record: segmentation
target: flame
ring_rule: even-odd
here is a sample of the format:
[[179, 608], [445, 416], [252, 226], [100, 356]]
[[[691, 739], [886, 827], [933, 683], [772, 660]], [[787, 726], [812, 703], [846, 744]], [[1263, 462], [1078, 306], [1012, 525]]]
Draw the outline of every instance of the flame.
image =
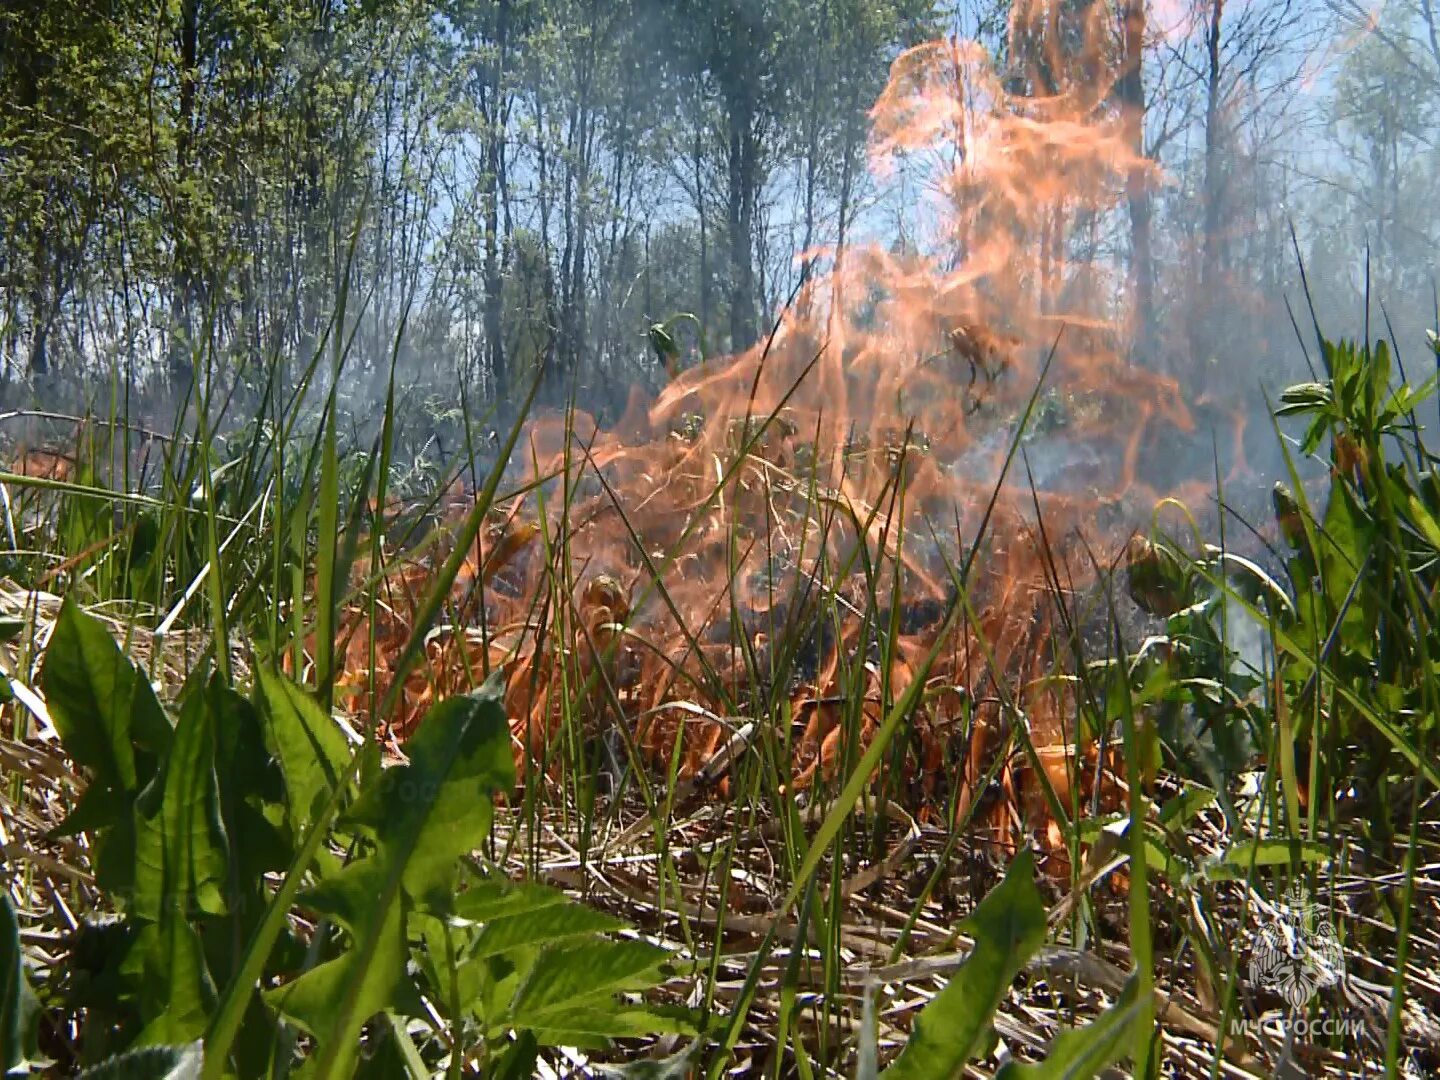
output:
[[[496, 519], [462, 584], [486, 630], [437, 638], [426, 671], [412, 676], [400, 735], [440, 689], [504, 667], [518, 766], [556, 765], [565, 717], [579, 717], [587, 737], [616, 724], [657, 763], [678, 753], [682, 774], [693, 777], [726, 740], [781, 642], [815, 654], [794, 667], [812, 672], [787, 695], [795, 730], [791, 791], [825, 781], [876, 728], [941, 632], [949, 634], [916, 723], [919, 740], [906, 776], [931, 814], [947, 792], [961, 820], [984, 802], [983, 779], [1008, 725], [1026, 723], [1053, 788], [1071, 790], [1064, 762], [1094, 749], [1072, 745], [1074, 708], [1049, 648], [1054, 588], [1084, 589], [1094, 569], [1089, 553], [1122, 536], [1143, 506], [1166, 492], [1147, 486], [1143, 465], [1173, 432], [1194, 428], [1179, 385], [1132, 362], [1124, 269], [1096, 254], [1099, 231], [1136, 183], [1160, 183], [1159, 169], [1136, 155], [1127, 118], [1114, 102], [1115, 46], [1103, 3], [1063, 26], [1056, 5], [1019, 4], [1011, 24], [1013, 62], [1003, 71], [977, 43], [942, 39], [903, 52], [871, 113], [870, 166], [877, 176], [918, 175], [922, 190], [904, 248], [871, 244], [824, 252], [830, 270], [814, 278], [767, 339], [738, 355], [681, 372], [652, 402], [636, 402], [616, 429], [601, 432], [588, 417], [539, 419], [528, 432], [526, 469], [544, 485]], [[1021, 414], [1048, 361], [1048, 384], [1065, 426], [1027, 446], [1035, 490], [1020, 475], [1000, 484], [1001, 468]], [[1033, 770], [1018, 760], [1001, 770], [1002, 787], [1027, 791], [989, 821], [1001, 838], [1044, 812]], [[862, 648], [866, 612], [900, 605], [902, 632], [885, 671]], [[956, 567], [977, 542], [983, 547], [965, 591], [974, 617], [941, 623]], [[870, 663], [858, 727], [843, 725], [845, 671]], [[995, 486], [1000, 485], [988, 538], [976, 537]]]

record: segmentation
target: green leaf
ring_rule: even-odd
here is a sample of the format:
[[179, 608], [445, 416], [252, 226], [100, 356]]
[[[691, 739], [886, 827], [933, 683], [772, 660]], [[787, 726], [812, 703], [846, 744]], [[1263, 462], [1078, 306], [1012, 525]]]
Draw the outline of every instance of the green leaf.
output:
[[1206, 864], [1205, 873], [1208, 878], [1228, 880], [1243, 879], [1250, 866], [1263, 867], [1301, 863], [1324, 863], [1330, 856], [1329, 850], [1320, 842], [1278, 839], [1257, 839], [1233, 845], [1222, 854]]
[[522, 945], [535, 945], [560, 941], [565, 939], [625, 929], [628, 924], [608, 914], [574, 903], [550, 906], [493, 920], [484, 925], [467, 953], [467, 959], [497, 955]]
[[200, 939], [195, 927], [178, 913], [171, 913], [162, 923], [143, 925], [134, 946], [142, 961], [143, 980], [141, 994], [142, 1014], [147, 1022], [136, 1041], [141, 1046], [174, 1043], [198, 1037], [205, 1029], [216, 995], [206, 964]]
[[1188, 824], [1195, 816], [1215, 803], [1217, 794], [1215, 790], [1188, 782], [1182, 791], [1164, 804], [1159, 811], [1158, 818], [1161, 824], [1172, 824], [1182, 827]]
[[503, 683], [494, 677], [477, 694], [454, 697], [432, 708], [407, 745], [410, 764], [385, 771], [362, 792], [350, 814], [351, 821], [374, 828], [382, 853], [398, 860], [406, 893], [433, 911], [448, 911], [455, 895], [459, 858], [473, 851], [488, 837], [493, 808], [491, 795], [514, 788], [515, 776], [508, 723], [502, 703]]
[[975, 940], [974, 950], [952, 977], [945, 989], [921, 1011], [905, 1049], [882, 1075], [893, 1080], [925, 1080], [956, 1075], [984, 1046], [995, 1013], [1018, 973], [1044, 942], [1047, 921], [1044, 906], [1034, 880], [1034, 855], [1028, 848], [1019, 853], [1001, 884], [991, 891], [960, 926]]
[[548, 1014], [564, 1010], [588, 999], [634, 989], [649, 988], [663, 981], [661, 966], [669, 955], [665, 949], [637, 940], [593, 940], [549, 946], [536, 960], [511, 1004], [511, 1022], [517, 1028], [553, 1026], [558, 1022]]
[[407, 981], [406, 914], [414, 905], [443, 909], [454, 895], [459, 857], [477, 848], [487, 837], [493, 815], [492, 791], [515, 784], [508, 725], [501, 702], [502, 684], [494, 678], [476, 694], [450, 699], [431, 709], [410, 742], [411, 763], [388, 770], [365, 785], [353, 809], [353, 820], [374, 830], [375, 853], [351, 863], [308, 894], [307, 902], [345, 926], [350, 939], [346, 952], [268, 994], [265, 999], [314, 1034], [321, 1045], [314, 1073], [324, 1078], [350, 1074], [361, 1027], [375, 1013], [390, 1006]]
[[88, 832], [96, 843], [96, 879], [103, 889], [123, 897], [132, 885], [134, 857], [133, 804], [141, 788], [150, 781], [172, 737], [170, 726], [150, 684], [125, 657], [102, 624], [67, 597], [45, 654], [40, 683], [62, 744], [77, 764], [91, 771], [91, 780], [74, 811], [55, 830], [57, 836]]
[[532, 1029], [540, 1044], [551, 1046], [581, 1046], [591, 1048], [604, 1048], [614, 1038], [639, 1038], [658, 1034], [695, 1035], [697, 1028], [692, 1018], [686, 1011], [648, 1006], [580, 1006], [547, 1015], [546, 1025]]
[[1118, 1000], [1098, 1018], [1084, 1027], [1064, 1032], [1055, 1038], [1049, 1053], [1042, 1062], [1029, 1064], [1008, 1062], [998, 1071], [996, 1080], [1089, 1080], [1121, 1059], [1135, 1036], [1134, 1028], [1143, 1011], [1138, 998], [1140, 981], [1133, 974], [1127, 981]]
[[226, 914], [227, 843], [219, 813], [219, 796], [214, 768], [215, 746], [214, 715], [203, 691], [190, 692], [181, 711], [173, 742], [158, 776], [137, 800], [135, 889], [131, 911], [137, 917], [157, 924], [171, 918], [187, 919], [200, 914], [221, 915]]
[[64, 747], [76, 763], [91, 769], [99, 781], [134, 792], [148, 779], [136, 763], [136, 746], [157, 755], [169, 747], [171, 728], [150, 684], [122, 653], [101, 622], [83, 611], [73, 599], [66, 598], [46, 652], [40, 683]]
[[455, 901], [452, 909], [455, 919], [476, 923], [483, 923], [503, 917], [517, 915], [547, 907], [573, 904], [561, 890], [538, 884], [513, 882], [506, 880], [483, 880], [471, 884]]
[[39, 1012], [39, 1003], [29, 985], [24, 969], [24, 961], [19, 942], [18, 924], [7, 890], [0, 890], [0, 1070], [6, 1075], [36, 1059]]
[[108, 1059], [80, 1073], [78, 1080], [195, 1080], [199, 1077], [203, 1056], [201, 1045], [198, 1041], [182, 1046], [154, 1046], [128, 1052]]
[[1334, 401], [1330, 384], [1318, 382], [1307, 382], [1293, 385], [1281, 392], [1280, 399], [1282, 406], [1276, 410], [1277, 415], [1287, 415], [1300, 412], [1311, 411], [1329, 406]]
[[1407, 494], [1406, 503], [1410, 518], [1418, 530], [1433, 549], [1440, 551], [1440, 525], [1435, 519], [1418, 494], [1412, 491]]
[[147, 1022], [139, 1040], [140, 1044], [184, 1043], [203, 1034], [216, 993], [198, 932], [192, 921], [202, 916], [220, 916], [228, 911], [225, 893], [229, 870], [227, 844], [219, 813], [219, 797], [214, 768], [215, 718], [203, 689], [196, 685], [187, 696], [172, 743], [158, 775], [136, 801], [135, 884], [131, 913], [144, 923], [135, 946], [142, 963], [141, 1012]]
[[[1320, 545], [1320, 569], [1331, 616], [1338, 616], [1344, 610], [1339, 639], [1346, 643], [1347, 652], [1367, 659], [1374, 655], [1375, 641], [1374, 628], [1378, 619], [1378, 598], [1371, 582], [1362, 581], [1355, 587], [1376, 538], [1376, 525], [1366, 509], [1358, 504], [1345, 484], [1332, 484]], [[1324, 640], [1330, 628], [1328, 624], [1319, 630], [1319, 639]], [[1356, 589], [1353, 600], [1349, 600], [1352, 588]]]
[[230, 886], [237, 903], [248, 905], [243, 915], [247, 925], [264, 906], [264, 874], [283, 869], [294, 855], [289, 835], [278, 820], [285, 797], [284, 779], [277, 762], [266, 750], [264, 730], [257, 708], [216, 674], [205, 689], [209, 708], [214, 717], [215, 769], [219, 787], [220, 813], [230, 852]]
[[302, 834], [349, 765], [351, 755], [345, 737], [335, 722], [311, 696], [284, 676], [261, 667], [257, 673], [268, 745], [284, 776], [287, 819], [295, 836]]
[[264, 994], [264, 1000], [322, 1041], [344, 1040], [347, 1030], [353, 1044], [364, 1021], [394, 1004], [404, 977], [407, 952], [402, 905], [392, 900], [378, 909], [375, 905], [386, 887], [386, 868], [373, 858], [352, 863], [304, 897], [307, 903], [331, 917], [348, 931], [355, 947], [307, 972], [292, 983]]

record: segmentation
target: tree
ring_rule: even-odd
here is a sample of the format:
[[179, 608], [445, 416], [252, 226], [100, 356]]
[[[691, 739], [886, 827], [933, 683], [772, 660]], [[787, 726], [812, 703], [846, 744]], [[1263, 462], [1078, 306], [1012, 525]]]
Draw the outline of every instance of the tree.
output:
[[0, 113], [0, 205], [6, 242], [1, 264], [5, 294], [6, 381], [11, 376], [10, 359], [17, 352], [22, 326], [28, 323], [28, 370], [43, 375], [51, 367], [51, 343], [61, 310], [82, 272], [86, 248], [108, 201], [116, 196], [115, 179], [136, 169], [142, 144], [131, 120], [136, 107], [132, 81], [140, 64], [139, 42], [126, 32], [136, 6], [119, 0], [93, 5], [26, 0], [0, 11], [0, 91], [11, 106]]

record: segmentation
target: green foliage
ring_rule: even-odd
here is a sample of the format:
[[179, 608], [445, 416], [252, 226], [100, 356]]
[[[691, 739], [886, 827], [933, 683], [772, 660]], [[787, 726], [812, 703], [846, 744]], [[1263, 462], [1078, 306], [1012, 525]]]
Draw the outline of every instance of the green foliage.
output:
[[975, 939], [974, 950], [943, 990], [917, 1017], [913, 1034], [898, 1059], [882, 1075], [892, 1080], [956, 1075], [979, 1054], [992, 1034], [992, 1018], [1024, 964], [1044, 943], [1046, 927], [1045, 907], [1034, 882], [1034, 856], [1028, 849], [1019, 854], [1001, 884], [991, 891], [960, 927]]
[[[959, 928], [973, 937], [976, 945], [944, 989], [918, 1014], [910, 1037], [900, 1055], [881, 1075], [886, 1078], [957, 1076], [994, 1041], [993, 1018], [1020, 971], [1044, 943], [1047, 929], [1045, 908], [1034, 878], [1034, 856], [1027, 848], [1015, 859], [1001, 884], [989, 892]], [[1126, 1056], [1146, 1015], [1140, 999], [1142, 982], [1132, 975], [1116, 1002], [1090, 1024], [1058, 1035], [1044, 1060], [1033, 1064], [1007, 1063], [997, 1075], [1003, 1080], [1087, 1080]]]
[[320, 1076], [344, 1074], [356, 1049], [361, 1026], [377, 1012], [398, 1005], [395, 996], [404, 982], [406, 958], [405, 926], [412, 909], [444, 912], [455, 887], [456, 860], [480, 845], [490, 829], [492, 790], [514, 786], [507, 727], [496, 688], [483, 697], [451, 699], [432, 710], [411, 744], [411, 763], [382, 773], [359, 797], [352, 813], [354, 822], [373, 832], [374, 854], [353, 861], [302, 896], [302, 903], [334, 919], [348, 932], [355, 947], [267, 995], [268, 1000], [320, 1038], [323, 1053]]
[[277, 673], [263, 667], [257, 673], [259, 696], [265, 728], [265, 744], [284, 776], [287, 820], [293, 835], [299, 836], [313, 823], [320, 807], [341, 779], [349, 762], [351, 752], [341, 731], [312, 697], [294, 683]]
[[[1435, 690], [1431, 660], [1440, 648], [1427, 599], [1437, 583], [1435, 556], [1440, 550], [1440, 487], [1435, 482], [1434, 459], [1419, 440], [1415, 409], [1435, 393], [1434, 377], [1419, 386], [1393, 385], [1390, 350], [1383, 341], [1371, 347], [1321, 343], [1329, 380], [1294, 385], [1282, 393], [1276, 416], [1304, 419], [1300, 451], [1313, 455], [1325, 447], [1329, 483], [1323, 513], [1314, 509], [1302, 483], [1278, 484], [1273, 494], [1277, 531], [1288, 547], [1283, 585], [1251, 561], [1207, 544], [1195, 553], [1163, 538], [1132, 544], [1129, 572], [1130, 593], [1149, 612], [1167, 618], [1166, 633], [1131, 664], [1132, 682], [1142, 702], [1153, 704], [1170, 757], [1187, 771], [1197, 768], [1225, 799], [1231, 777], [1280, 737], [1290, 766], [1313, 752], [1314, 780], [1326, 785], [1342, 778], [1325, 773], [1337, 747], [1358, 741], [1362, 752], [1355, 770], [1367, 785], [1376, 822], [1385, 820], [1386, 777], [1416, 765]], [[1274, 656], [1241, 647], [1259, 629]], [[1279, 673], [1279, 683], [1268, 687], [1261, 678], [1262, 665]], [[1276, 732], [1275, 716], [1294, 717], [1293, 729]], [[1292, 802], [1298, 779], [1290, 767]]]
[[173, 738], [170, 726], [148, 681], [125, 657], [102, 624], [67, 599], [56, 624], [40, 679], [60, 738], [76, 763], [92, 774], [81, 800], [57, 830], [62, 836], [88, 831], [97, 837], [96, 878], [101, 887], [124, 896], [134, 883], [135, 831], [134, 809], [141, 790], [151, 783]]
[[[526, 1076], [539, 1046], [607, 1046], [610, 1040], [658, 1033], [695, 1034], [694, 1017], [635, 997], [669, 978], [668, 951], [625, 936], [626, 923], [576, 903], [557, 890], [490, 877], [468, 860], [490, 840], [494, 792], [514, 788], [513, 763], [499, 682], [435, 705], [409, 743], [409, 763], [388, 769], [367, 768], [329, 839], [350, 849], [343, 859], [330, 844], [302, 872], [309, 878], [298, 905], [323, 919], [307, 951], [287, 936], [265, 958], [262, 996], [246, 1013], [242, 1045], [212, 1048], [206, 1071], [227, 1059], [245, 1076], [264, 1067], [253, 1055], [276, 1042], [285, 1017], [316, 1037], [308, 1067], [315, 1076], [349, 1076], [391, 1054], [437, 1060], [442, 1043], [411, 1044], [403, 1020], [429, 1017], [420, 995], [443, 1005], [447, 1022], [504, 1072]], [[276, 895], [262, 876], [289, 863], [298, 842], [333, 820], [319, 808], [345, 790], [353, 761], [343, 738], [312, 697], [278, 674], [263, 670], [257, 687], [260, 709], [235, 693], [220, 675], [194, 675], [182, 692], [173, 727], [146, 680], [122, 654], [101, 622], [67, 602], [44, 658], [44, 684], [65, 749], [92, 774], [86, 792], [65, 825], [104, 852], [105, 873], [98, 878], [121, 917], [76, 939], [74, 964], [92, 975], [46, 989], [56, 1008], [104, 1019], [113, 1036], [87, 1040], [93, 1076], [197, 1076], [200, 1038], [211, 1032], [222, 986], [231, 999], [246, 947]], [[0, 1009], [11, 1066], [32, 1055], [36, 1005], [24, 975], [8, 902], [0, 942], [4, 981]]]
[[0, 1072], [7, 1076], [38, 1058], [36, 1038], [39, 1015], [39, 1003], [27, 979], [14, 909], [8, 893], [0, 893]]

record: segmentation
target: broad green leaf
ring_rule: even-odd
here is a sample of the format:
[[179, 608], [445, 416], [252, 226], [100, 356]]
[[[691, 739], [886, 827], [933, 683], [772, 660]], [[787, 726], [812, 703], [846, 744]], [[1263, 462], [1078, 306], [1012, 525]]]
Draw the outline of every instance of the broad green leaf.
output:
[[214, 715], [205, 694], [196, 690], [184, 702], [172, 744], [156, 778], [136, 801], [136, 870], [132, 912], [136, 917], [159, 924], [170, 918], [185, 920], [201, 914], [218, 915], [226, 914], [227, 843], [219, 813], [219, 797], [214, 768], [215, 746]]
[[[1358, 505], [1348, 489], [1339, 483], [1332, 485], [1320, 546], [1320, 564], [1325, 594], [1331, 605], [1330, 614], [1337, 615], [1344, 609], [1340, 637], [1349, 653], [1368, 658], [1374, 653], [1374, 627], [1378, 614], [1378, 597], [1368, 582], [1362, 580], [1351, 601], [1346, 605], [1357, 578], [1365, 567], [1367, 555], [1375, 540], [1376, 526], [1364, 508]], [[1327, 623], [1319, 636], [1323, 639], [1330, 628]]]
[[1188, 824], [1195, 816], [1215, 803], [1217, 794], [1215, 790], [1188, 782], [1183, 790], [1164, 804], [1159, 811], [1158, 818], [1161, 824], [1171, 824], [1182, 827]]
[[93, 776], [75, 809], [55, 831], [59, 836], [88, 832], [95, 841], [96, 880], [107, 892], [124, 897], [133, 883], [134, 847], [133, 803], [140, 790], [150, 781], [172, 737], [170, 726], [150, 684], [122, 653], [102, 624], [67, 597], [46, 650], [40, 681], [52, 717], [67, 753]]
[[220, 816], [229, 844], [231, 890], [237, 902], [248, 904], [247, 911], [237, 913], [246, 924], [258, 917], [264, 903], [263, 874], [283, 869], [294, 854], [280, 819], [285, 796], [283, 776], [275, 759], [266, 751], [263, 725], [256, 707], [230, 687], [217, 673], [205, 688], [208, 707], [213, 716], [215, 744], [215, 769], [219, 791]]
[[200, 938], [194, 926], [178, 912], [172, 912], [158, 925], [143, 925], [134, 946], [142, 958], [141, 1007], [146, 1024], [136, 1042], [141, 1046], [179, 1043], [197, 1038], [204, 1032], [216, 995], [204, 956]]
[[131, 906], [133, 916], [144, 923], [135, 946], [142, 958], [141, 1011], [146, 1022], [139, 1044], [182, 1044], [203, 1034], [216, 997], [194, 918], [226, 914], [227, 845], [220, 819], [214, 764], [215, 718], [203, 689], [195, 685], [188, 696], [160, 772], [136, 801], [135, 890]]
[[[350, 1024], [353, 1044], [362, 1023], [393, 1005], [404, 977], [407, 953], [402, 906], [394, 901], [378, 909], [376, 903], [385, 886], [385, 867], [373, 858], [352, 863], [305, 897], [305, 901], [330, 916], [349, 932], [352, 943], [364, 941], [364, 952], [358, 945], [307, 972], [292, 983], [264, 993], [265, 1000], [317, 1038], [341, 1038], [340, 1024]], [[345, 1017], [339, 1009], [348, 992], [354, 992], [347, 1011], [358, 1020]]]
[[1152, 827], [1146, 826], [1144, 839], [1148, 865], [1157, 870], [1177, 888], [1184, 888], [1192, 869], [1179, 859], [1170, 849], [1164, 834], [1156, 832]]
[[562, 891], [543, 885], [502, 880], [485, 880], [472, 883], [454, 902], [452, 910], [455, 919], [476, 923], [483, 923], [503, 917], [517, 915], [547, 907], [572, 903]]
[[261, 667], [258, 674], [268, 744], [283, 773], [286, 792], [287, 819], [294, 835], [299, 836], [313, 819], [317, 809], [327, 798], [350, 762], [351, 752], [344, 736], [335, 722], [311, 696], [284, 676]]
[[18, 925], [8, 892], [0, 889], [0, 1072], [7, 1075], [37, 1057], [38, 1002], [29, 985], [24, 969], [24, 961], [19, 942]]
[[627, 923], [607, 914], [575, 903], [554, 905], [489, 921], [483, 926], [467, 954], [468, 959], [500, 954], [518, 946], [556, 942], [571, 938], [626, 929]]
[[993, 1016], [1020, 970], [1045, 941], [1046, 911], [1034, 880], [1034, 855], [1028, 848], [1019, 853], [1002, 882], [988, 894], [961, 926], [975, 941], [974, 950], [952, 977], [944, 990], [921, 1011], [905, 1049], [882, 1075], [893, 1080], [923, 1080], [954, 1076], [979, 1053], [991, 1028]]
[[1205, 864], [1205, 873], [1208, 878], [1230, 880], [1244, 877], [1250, 867], [1265, 867], [1290, 864], [1294, 862], [1322, 863], [1330, 857], [1330, 851], [1322, 844], [1317, 842], [1276, 839], [1257, 839], [1233, 845], [1217, 858]]
[[136, 761], [136, 747], [157, 755], [169, 747], [171, 728], [150, 684], [125, 657], [101, 622], [83, 611], [73, 599], [66, 598], [46, 652], [40, 683], [63, 746], [76, 763], [92, 770], [96, 781], [132, 793], [149, 780]]
[[77, 1080], [195, 1080], [199, 1077], [203, 1056], [201, 1045], [198, 1041], [182, 1046], [151, 1046], [112, 1057], [80, 1073]]
[[1440, 550], [1440, 525], [1435, 519], [1418, 494], [1412, 491], [1407, 494], [1406, 504], [1411, 520], [1433, 549]]
[[314, 1072], [323, 1078], [350, 1075], [361, 1027], [372, 1016], [391, 1005], [407, 982], [406, 913], [419, 902], [433, 909], [445, 908], [454, 893], [459, 858], [479, 846], [488, 835], [493, 813], [492, 792], [514, 786], [514, 771], [499, 682], [493, 679], [477, 694], [452, 698], [431, 709], [409, 744], [411, 763], [385, 771], [364, 787], [353, 809], [353, 820], [374, 830], [375, 853], [352, 863], [311, 890], [306, 899], [311, 906], [337, 920], [348, 932], [347, 950], [286, 986], [266, 993], [266, 999], [315, 1035], [320, 1046]]
[[475, 694], [454, 697], [431, 709], [407, 746], [410, 764], [385, 771], [359, 795], [349, 820], [374, 829], [381, 855], [395, 859], [407, 895], [433, 911], [448, 911], [457, 891], [458, 859], [476, 849], [488, 836], [493, 811], [492, 794], [513, 789], [515, 777], [508, 722], [501, 702], [502, 684], [494, 678]]
[[1080, 1028], [1067, 1031], [1056, 1037], [1047, 1056], [1042, 1062], [1026, 1064], [1008, 1062], [998, 1071], [996, 1080], [1089, 1080], [1122, 1058], [1135, 1038], [1134, 1025], [1143, 1013], [1139, 999], [1139, 979], [1132, 975], [1127, 981], [1118, 1000], [1094, 1021]]
[[588, 999], [633, 989], [653, 987], [663, 980], [661, 966], [669, 955], [665, 949], [637, 940], [591, 940], [550, 946], [538, 957], [511, 1005], [511, 1023], [518, 1028], [553, 1026], [558, 1022], [547, 1014], [584, 1002]]

